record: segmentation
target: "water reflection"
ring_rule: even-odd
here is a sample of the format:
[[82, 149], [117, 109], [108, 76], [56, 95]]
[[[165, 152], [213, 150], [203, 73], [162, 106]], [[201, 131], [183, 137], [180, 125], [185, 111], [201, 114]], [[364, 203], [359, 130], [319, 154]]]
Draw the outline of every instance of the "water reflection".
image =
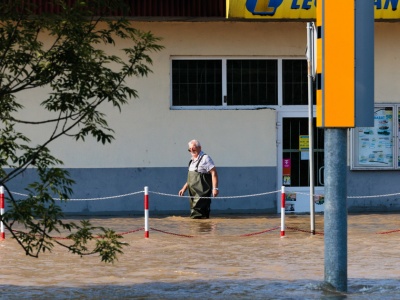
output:
[[192, 225], [197, 226], [197, 231], [199, 234], [203, 234], [210, 233], [208, 234], [215, 233], [217, 225], [210, 220], [204, 219], [202, 220], [192, 220], [194, 221]]

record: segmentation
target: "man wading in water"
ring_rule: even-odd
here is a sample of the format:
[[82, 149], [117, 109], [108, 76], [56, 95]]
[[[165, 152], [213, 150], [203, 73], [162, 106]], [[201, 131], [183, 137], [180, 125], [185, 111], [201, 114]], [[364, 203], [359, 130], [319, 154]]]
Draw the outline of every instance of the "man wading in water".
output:
[[202, 151], [200, 143], [196, 140], [193, 140], [188, 143], [189, 149], [187, 150], [191, 153], [192, 157], [189, 163], [187, 181], [179, 192], [179, 196], [184, 195], [185, 191], [188, 190], [190, 198], [191, 213], [190, 216], [193, 219], [209, 218], [211, 201], [211, 196], [215, 197], [219, 194], [218, 185], [218, 175], [213, 161], [210, 156], [209, 156]]

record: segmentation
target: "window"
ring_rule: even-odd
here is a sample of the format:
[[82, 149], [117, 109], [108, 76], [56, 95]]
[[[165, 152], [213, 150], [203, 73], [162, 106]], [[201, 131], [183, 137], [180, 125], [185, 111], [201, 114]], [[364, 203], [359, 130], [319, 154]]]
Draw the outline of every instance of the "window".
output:
[[307, 61], [303, 59], [229, 59], [223, 58], [199, 59], [173, 58], [172, 63], [172, 108], [201, 108], [205, 109], [226, 108], [244, 108], [264, 106], [289, 105], [308, 105]]
[[[283, 90], [283, 105], [308, 105], [308, 75], [307, 62], [304, 60], [282, 60]], [[317, 103], [316, 102], [315, 91], [313, 94], [313, 104]], [[315, 81], [313, 81], [313, 86], [314, 92], [316, 86]]]
[[277, 78], [277, 60], [227, 60], [227, 105], [277, 105], [278, 101]]
[[222, 97], [222, 65], [221, 60], [174, 60], [172, 63], [172, 77], [173, 105], [179, 106], [190, 105], [198, 106], [207, 105], [222, 105], [221, 99]]
[[360, 127], [352, 129], [351, 166], [352, 170], [364, 170], [368, 169], [375, 170], [379, 169], [384, 170], [400, 169], [400, 105], [389, 104], [387, 105], [376, 105], [374, 111], [374, 127]]

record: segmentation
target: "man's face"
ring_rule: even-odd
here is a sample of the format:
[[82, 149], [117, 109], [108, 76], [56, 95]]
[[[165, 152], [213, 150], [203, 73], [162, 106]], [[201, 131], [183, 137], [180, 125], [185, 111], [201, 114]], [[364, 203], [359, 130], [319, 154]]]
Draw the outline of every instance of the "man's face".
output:
[[201, 147], [197, 147], [196, 145], [192, 144], [190, 144], [189, 147], [188, 151], [192, 154], [193, 157], [197, 157], [201, 150]]

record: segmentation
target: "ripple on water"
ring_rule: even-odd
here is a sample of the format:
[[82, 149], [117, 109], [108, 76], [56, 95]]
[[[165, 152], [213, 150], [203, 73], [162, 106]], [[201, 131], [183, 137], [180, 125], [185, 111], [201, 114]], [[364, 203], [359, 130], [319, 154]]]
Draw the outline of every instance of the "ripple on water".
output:
[[[123, 235], [124, 240], [130, 244], [116, 263], [108, 265], [100, 262], [98, 257], [79, 258], [58, 247], [50, 254], [46, 253], [35, 259], [25, 256], [15, 241], [8, 239], [0, 243], [0, 291], [0, 299], [190, 299], [343, 299], [397, 299], [400, 292], [400, 262], [398, 258], [398, 233], [384, 234], [378, 233], [400, 228], [400, 222], [397, 214], [350, 215], [348, 225], [348, 294], [338, 294], [328, 289], [324, 282], [324, 235], [311, 236], [307, 232], [309, 225], [309, 216], [287, 216], [286, 225], [292, 229], [286, 230], [286, 238], [280, 238], [279, 230], [273, 229], [281, 223], [277, 216], [217, 216], [207, 220], [192, 220], [182, 217], [163, 217], [150, 219], [150, 226], [162, 231], [150, 231], [150, 239], [144, 239], [142, 230]], [[143, 227], [143, 218], [104, 218], [92, 219], [93, 224], [112, 228], [118, 232], [127, 232]], [[323, 215], [316, 215], [316, 232], [323, 232]]]

